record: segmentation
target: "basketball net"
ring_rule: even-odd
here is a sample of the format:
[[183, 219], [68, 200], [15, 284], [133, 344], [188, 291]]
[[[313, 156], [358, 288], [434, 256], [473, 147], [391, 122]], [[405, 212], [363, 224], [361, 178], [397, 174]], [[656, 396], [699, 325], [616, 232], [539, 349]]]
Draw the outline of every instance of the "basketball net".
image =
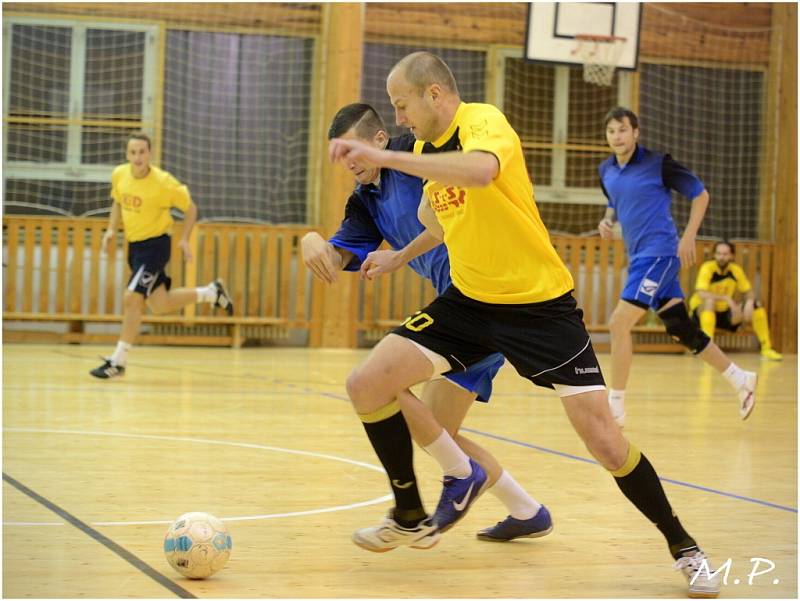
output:
[[626, 38], [615, 36], [578, 35], [574, 36], [576, 43], [572, 53], [583, 62], [583, 77], [584, 81], [600, 86], [611, 86], [613, 79], [614, 73], [620, 57], [625, 46]]

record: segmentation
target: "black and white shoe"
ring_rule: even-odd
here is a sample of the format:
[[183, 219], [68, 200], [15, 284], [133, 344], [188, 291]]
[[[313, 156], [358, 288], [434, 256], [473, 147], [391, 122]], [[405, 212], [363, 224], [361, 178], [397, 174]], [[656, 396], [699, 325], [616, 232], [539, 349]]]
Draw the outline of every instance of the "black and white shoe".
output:
[[231, 298], [227, 292], [221, 280], [217, 279], [211, 284], [216, 288], [217, 294], [214, 306], [224, 309], [229, 317], [233, 315], [233, 304]]
[[114, 364], [110, 359], [104, 359], [104, 363], [98, 367], [88, 372], [93, 376], [100, 379], [108, 379], [124, 375], [125, 371], [125, 367], [123, 366]]

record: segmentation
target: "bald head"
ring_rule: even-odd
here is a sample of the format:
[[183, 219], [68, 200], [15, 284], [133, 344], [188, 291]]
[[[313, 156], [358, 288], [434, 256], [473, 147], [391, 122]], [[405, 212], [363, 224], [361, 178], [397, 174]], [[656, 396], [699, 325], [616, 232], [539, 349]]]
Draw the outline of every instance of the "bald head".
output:
[[437, 84], [445, 91], [458, 95], [458, 89], [454, 76], [445, 62], [437, 56], [431, 53], [422, 51], [410, 54], [401, 59], [393, 68], [389, 75], [390, 79], [395, 74], [401, 75], [420, 95], [432, 84]]

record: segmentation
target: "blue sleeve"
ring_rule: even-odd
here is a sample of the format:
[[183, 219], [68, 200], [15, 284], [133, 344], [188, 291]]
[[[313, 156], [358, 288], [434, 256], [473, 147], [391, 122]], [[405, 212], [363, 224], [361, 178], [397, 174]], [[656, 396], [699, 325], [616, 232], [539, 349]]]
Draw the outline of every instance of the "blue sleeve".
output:
[[690, 200], [692, 200], [699, 196], [705, 189], [703, 182], [691, 171], [673, 159], [669, 154], [664, 155], [662, 166], [662, 180], [665, 186], [678, 192]]
[[609, 207], [613, 208], [613, 202], [610, 197], [603, 183], [602, 179], [601, 177], [600, 182], [601, 188], [603, 193], [609, 202], [607, 203]]
[[610, 196], [605, 186], [603, 181], [604, 169], [605, 162], [598, 167], [600, 184], [603, 193], [607, 199], [607, 206], [610, 208], [615, 209], [615, 204], [613, 200]]
[[363, 202], [362, 198], [355, 191], [349, 198], [345, 208], [345, 216], [337, 232], [328, 241], [335, 247], [351, 251], [355, 256], [343, 270], [348, 271], [358, 271], [367, 254], [377, 249], [384, 239], [373, 219]]

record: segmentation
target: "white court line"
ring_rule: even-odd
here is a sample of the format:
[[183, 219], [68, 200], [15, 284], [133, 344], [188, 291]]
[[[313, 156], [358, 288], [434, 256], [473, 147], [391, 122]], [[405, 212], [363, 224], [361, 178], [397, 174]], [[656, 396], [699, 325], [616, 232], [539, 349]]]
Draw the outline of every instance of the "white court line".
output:
[[[4, 432], [48, 434], [60, 434], [90, 436], [102, 436], [141, 439], [159, 440], [228, 446], [266, 450], [333, 460], [384, 473], [386, 472], [382, 467], [371, 464], [329, 454], [297, 450], [258, 444], [182, 437], [92, 431], [85, 431], [27, 428], [3, 428]], [[320, 514], [346, 510], [383, 503], [392, 499], [392, 495], [388, 494], [383, 496], [369, 500], [350, 504], [303, 511], [247, 516], [227, 517], [219, 518], [224, 521], [239, 521], [269, 519]], [[149, 521], [124, 521], [90, 522], [94, 526], [113, 526], [171, 524], [174, 519]], [[16, 526], [44, 526], [63, 525], [62, 523], [36, 522], [3, 522], [3, 525]]]

